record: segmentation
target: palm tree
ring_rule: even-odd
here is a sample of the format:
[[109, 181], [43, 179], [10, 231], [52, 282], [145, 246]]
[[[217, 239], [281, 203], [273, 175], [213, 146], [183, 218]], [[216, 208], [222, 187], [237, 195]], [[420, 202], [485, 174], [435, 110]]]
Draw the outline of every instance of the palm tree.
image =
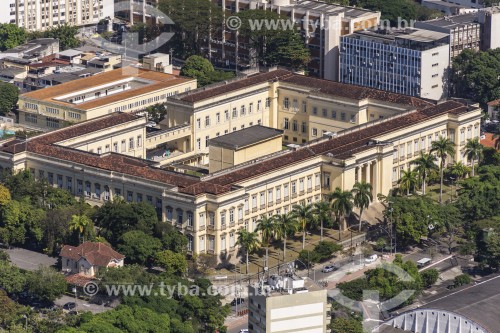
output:
[[416, 171], [412, 170], [402, 170], [401, 176], [399, 180], [398, 179], [398, 184], [399, 184], [402, 191], [406, 190], [407, 195], [409, 195], [412, 188], [416, 188], [418, 183], [418, 175]]
[[373, 199], [372, 190], [372, 185], [364, 181], [360, 182], [356, 182], [353, 187], [352, 191], [353, 198], [353, 202], [356, 207], [360, 209], [359, 224], [359, 231], [361, 231], [362, 217], [363, 210], [367, 208], [370, 204]]
[[257, 249], [259, 245], [258, 234], [255, 232], [250, 232], [244, 229], [242, 229], [238, 231], [238, 233], [237, 244], [241, 246], [245, 249], [246, 255], [246, 273], [249, 274], [249, 254]]
[[265, 263], [266, 267], [268, 267], [268, 251], [271, 240], [275, 232], [275, 226], [274, 219], [273, 217], [269, 217], [265, 215], [261, 215], [261, 217], [257, 222], [257, 226], [256, 231], [259, 231], [261, 235], [261, 244], [265, 246], [266, 250], [266, 254]]
[[320, 201], [315, 203], [314, 204], [313, 209], [313, 213], [316, 219], [320, 221], [320, 240], [323, 241], [324, 227], [324, 223], [330, 219], [331, 210], [330, 207], [329, 203], [326, 201]]
[[470, 173], [470, 168], [465, 165], [460, 161], [457, 161], [450, 166], [450, 173], [458, 178], [456, 179], [459, 180], [465, 176], [469, 171]]
[[438, 166], [434, 162], [438, 159], [434, 155], [430, 154], [426, 154], [420, 151], [420, 156], [411, 163], [415, 165], [415, 170], [420, 176], [422, 180], [422, 192], [425, 196], [426, 186], [426, 181], [427, 177], [432, 170], [437, 170]]
[[92, 221], [85, 215], [73, 215], [70, 222], [69, 223], [69, 230], [72, 231], [76, 231], [78, 232], [79, 240], [83, 238], [83, 242], [85, 241], [84, 238], [83, 234], [92, 223]]
[[351, 191], [343, 191], [337, 187], [334, 192], [330, 193], [328, 196], [330, 200], [332, 209], [335, 215], [339, 218], [342, 223], [341, 227], [339, 223], [339, 239], [341, 230], [347, 230], [346, 217], [351, 214], [353, 206], [353, 199]]
[[473, 138], [475, 139], [468, 139], [464, 151], [468, 159], [472, 161], [472, 175], [474, 178], [475, 174], [475, 164], [476, 160], [479, 162], [483, 155], [483, 151], [484, 147], [480, 142], [478, 138]]
[[300, 230], [303, 234], [302, 247], [303, 250], [305, 247], [305, 242], [306, 232], [307, 226], [310, 221], [312, 218], [312, 206], [310, 205], [306, 205], [305, 203], [299, 205], [297, 204], [293, 206], [293, 216], [294, 214], [296, 220], [299, 222]]
[[439, 200], [441, 204], [442, 202], [443, 179], [444, 177], [444, 166], [448, 155], [455, 155], [455, 145], [450, 139], [439, 136], [438, 140], [432, 142], [431, 147], [431, 153], [435, 152], [440, 159], [440, 191]]
[[275, 234], [278, 239], [283, 239], [283, 261], [286, 262], [286, 250], [287, 240], [288, 236], [293, 236], [298, 229], [298, 224], [293, 213], [289, 212], [291, 213], [287, 213], [274, 216], [275, 222]]

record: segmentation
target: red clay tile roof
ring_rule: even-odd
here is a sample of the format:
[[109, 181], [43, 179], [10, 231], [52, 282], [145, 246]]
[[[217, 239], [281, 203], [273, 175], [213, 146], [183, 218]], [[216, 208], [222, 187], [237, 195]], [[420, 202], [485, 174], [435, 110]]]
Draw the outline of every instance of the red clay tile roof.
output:
[[294, 75], [280, 79], [280, 81], [314, 89], [322, 93], [356, 100], [371, 99], [387, 102], [412, 106], [419, 108], [427, 107], [433, 105], [433, 104], [416, 97], [408, 96], [371, 88], [336, 82], [316, 78], [307, 76], [294, 74]]
[[82, 287], [89, 282], [93, 281], [96, 279], [95, 278], [83, 275], [84, 274], [72, 274], [74, 275], [70, 275], [65, 278], [68, 284], [70, 285]]
[[232, 81], [226, 84], [218, 84], [195, 90], [180, 97], [180, 100], [193, 103], [219, 95], [225, 94], [234, 91], [254, 85], [260, 84], [266, 82], [279, 79], [293, 74], [292, 72], [281, 69], [270, 71], [270, 72], [252, 75], [244, 79]]
[[487, 105], [492, 106], [496, 106], [500, 105], [500, 99], [496, 99], [498, 100], [494, 100], [487, 103]]
[[125, 258], [125, 256], [119, 253], [114, 250], [109, 246], [103, 243], [95, 242], [85, 242], [76, 247], [65, 245], [60, 252], [60, 256], [64, 258], [68, 258], [77, 261], [82, 258], [84, 258], [92, 265], [103, 267], [105, 267], [113, 260], [120, 260]]
[[[485, 137], [485, 139], [482, 139], [480, 142], [483, 146], [492, 148], [496, 148], [498, 147], [497, 142], [497, 140], [500, 140], [500, 138], [497, 139], [496, 137], [494, 140], [493, 135], [495, 134], [491, 133], [484, 133]], [[499, 144], [500, 146], [500, 141]], [[499, 150], [500, 150], [500, 149], [496, 149]]]

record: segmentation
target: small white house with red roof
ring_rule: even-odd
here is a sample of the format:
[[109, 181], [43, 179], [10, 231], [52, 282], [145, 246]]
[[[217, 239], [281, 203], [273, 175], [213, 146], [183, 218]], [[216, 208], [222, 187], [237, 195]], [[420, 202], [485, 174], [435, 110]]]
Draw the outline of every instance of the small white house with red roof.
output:
[[124, 260], [125, 256], [117, 252], [107, 245], [99, 242], [85, 242], [76, 247], [65, 245], [60, 252], [60, 254], [62, 261], [62, 271], [68, 274], [78, 274], [90, 278], [95, 276], [100, 268], [117, 267], [122, 267], [124, 264]]

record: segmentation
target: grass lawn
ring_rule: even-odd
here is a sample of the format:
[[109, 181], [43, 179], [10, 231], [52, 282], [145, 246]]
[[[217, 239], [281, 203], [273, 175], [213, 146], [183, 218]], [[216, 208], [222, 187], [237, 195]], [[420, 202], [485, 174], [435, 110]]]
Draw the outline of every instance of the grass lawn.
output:
[[[454, 184], [453, 186], [448, 186], [450, 185], [443, 184], [443, 202], [447, 203], [450, 199], [455, 200], [457, 199], [457, 191], [458, 187]], [[439, 202], [440, 185], [438, 184], [434, 184], [429, 186], [428, 186], [426, 191], [430, 198], [436, 201], [437, 202]], [[452, 195], [453, 193], [453, 197], [452, 199]]]

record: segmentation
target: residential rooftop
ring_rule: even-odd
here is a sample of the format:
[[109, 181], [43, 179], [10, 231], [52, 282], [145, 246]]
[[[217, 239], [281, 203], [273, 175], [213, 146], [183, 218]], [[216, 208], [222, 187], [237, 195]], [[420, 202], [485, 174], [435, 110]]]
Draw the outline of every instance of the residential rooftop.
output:
[[226, 147], [237, 150], [245, 147], [269, 140], [270, 139], [282, 136], [283, 132], [284, 131], [259, 125], [255, 125], [250, 127], [221, 136], [209, 140], [211, 145]]
[[408, 28], [404, 29], [393, 29], [389, 30], [385, 29], [381, 29], [375, 30], [376, 29], [356, 31], [348, 37], [353, 37], [357, 35], [362, 36], [372, 37], [380, 39], [391, 40], [403, 39], [405, 40], [423, 43], [430, 43], [440, 41], [448, 37], [448, 34], [427, 30], [421, 29]]
[[[128, 67], [114, 70], [97, 75], [71, 81], [63, 85], [58, 85], [38, 90], [21, 95], [25, 99], [30, 99], [39, 101], [43, 101], [84, 110], [88, 110], [110, 104], [147, 93], [181, 84], [193, 80], [190, 78], [184, 78], [172, 75], [143, 69]], [[77, 104], [74, 104], [57, 97], [66, 96], [69, 92], [74, 93], [125, 80], [131, 78], [137, 78], [146, 84], [137, 85], [137, 87], [113, 94]]]

